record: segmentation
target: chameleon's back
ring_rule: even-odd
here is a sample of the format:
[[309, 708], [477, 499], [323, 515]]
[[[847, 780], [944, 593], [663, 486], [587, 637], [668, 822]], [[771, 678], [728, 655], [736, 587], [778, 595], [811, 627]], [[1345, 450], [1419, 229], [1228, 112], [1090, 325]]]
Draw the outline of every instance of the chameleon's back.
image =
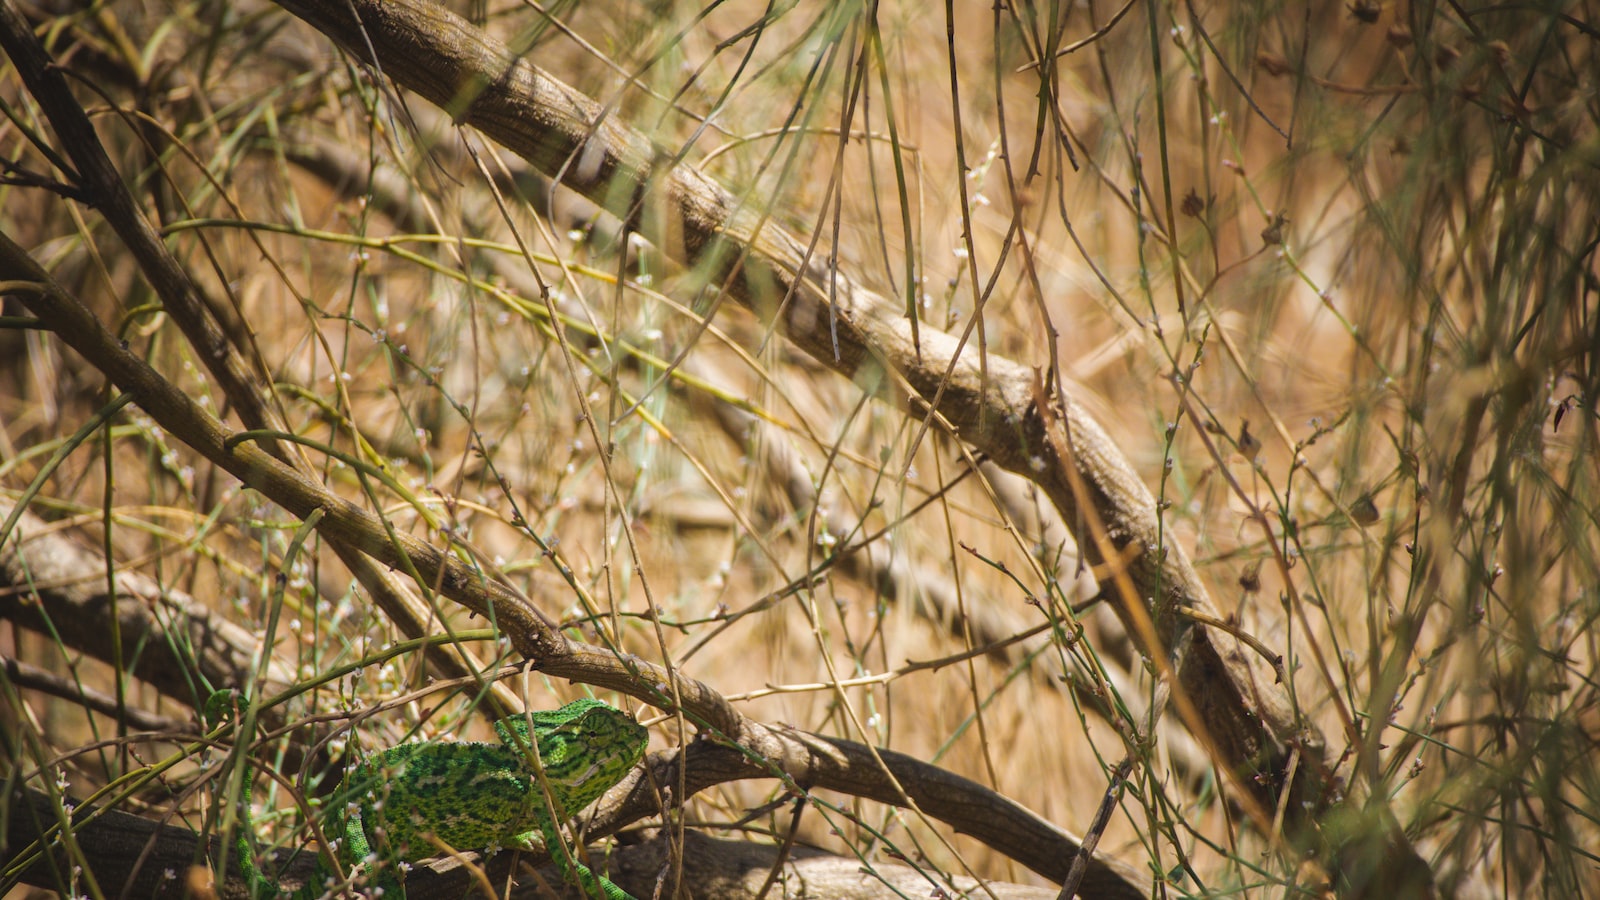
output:
[[372, 755], [351, 773], [348, 780], [349, 798], [363, 807], [362, 822], [368, 844], [383, 858], [414, 861], [441, 854], [442, 850], [427, 838], [429, 833], [457, 851], [513, 846], [513, 837], [533, 822], [532, 804], [539, 795], [538, 782], [519, 756], [502, 744], [463, 743], [407, 744]]
[[406, 744], [373, 755], [352, 771], [347, 782], [348, 798], [365, 808], [362, 825], [369, 845], [382, 857], [412, 862], [442, 853], [429, 834], [456, 850], [537, 846], [540, 827], [575, 815], [621, 779], [643, 757], [648, 731], [627, 715], [596, 701], [578, 701], [558, 710], [532, 714], [540, 759], [557, 806], [557, 816], [551, 820], [527, 747], [525, 718], [514, 717], [495, 724], [505, 743], [453, 742]]

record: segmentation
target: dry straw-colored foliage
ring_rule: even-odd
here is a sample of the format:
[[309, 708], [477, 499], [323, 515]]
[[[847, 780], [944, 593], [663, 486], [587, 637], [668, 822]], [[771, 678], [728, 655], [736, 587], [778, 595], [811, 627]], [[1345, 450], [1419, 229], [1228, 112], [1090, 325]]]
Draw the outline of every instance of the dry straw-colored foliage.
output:
[[[243, 795], [270, 809], [258, 845], [315, 850], [307, 807], [358, 754], [405, 740], [481, 736], [485, 717], [593, 692], [648, 719], [653, 753], [588, 819], [590, 851], [634, 896], [1035, 896], [1337, 895], [1590, 896], [1600, 863], [1597, 459], [1600, 36], [1589, 5], [1071, 3], [1067, 4], [437, 4], [424, 0], [89, 6], [3, 2], [0, 147], [0, 630], [7, 880], [79, 895], [244, 894], [219, 843]], [[483, 869], [450, 858], [406, 876], [409, 897], [507, 889], [518, 860], [497, 853]], [[253, 734], [200, 722], [196, 711], [221, 687], [256, 697]], [[313, 853], [278, 854], [286, 885], [307, 877]], [[243, 785], [235, 749], [278, 776]]]

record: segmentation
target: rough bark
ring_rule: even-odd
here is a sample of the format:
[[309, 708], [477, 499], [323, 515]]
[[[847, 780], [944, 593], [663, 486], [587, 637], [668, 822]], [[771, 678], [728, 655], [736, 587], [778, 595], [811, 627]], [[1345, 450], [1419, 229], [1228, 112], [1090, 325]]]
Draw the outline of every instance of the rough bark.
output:
[[[757, 897], [773, 868], [778, 868], [777, 882], [767, 896], [804, 900], [843, 900], [899, 896], [894, 891], [913, 896], [929, 894], [936, 882], [911, 867], [875, 861], [868, 873], [862, 862], [799, 846], [782, 855], [777, 845], [715, 839], [690, 831], [685, 834], [682, 850], [683, 876], [670, 896], [703, 900], [746, 900]], [[102, 887], [121, 886], [110, 896], [148, 897], [177, 895], [182, 885], [199, 897], [210, 891], [227, 898], [248, 897], [244, 884], [235, 879], [217, 889], [203, 865], [199, 835], [188, 829], [113, 810], [105, 811], [77, 830], [76, 841], [95, 849], [87, 858], [89, 872]], [[636, 843], [630, 835], [608, 855], [593, 849], [592, 858], [603, 859], [610, 878], [637, 897], [651, 897], [672, 855], [668, 833], [656, 829]], [[58, 809], [53, 800], [36, 791], [14, 794], [5, 823], [5, 845], [12, 854], [29, 846], [58, 821]], [[470, 884], [468, 872], [457, 861], [452, 860], [416, 867], [406, 880], [407, 896], [417, 900], [461, 897]], [[563, 885], [552, 866], [540, 870], [538, 879], [527, 874], [528, 857], [503, 852], [483, 865], [491, 884], [502, 885], [513, 865], [523, 874], [513, 897], [550, 897], [538, 880], [558, 890], [561, 897], [581, 897], [579, 890]], [[1005, 900], [1049, 900], [1055, 890], [990, 881], [980, 889], [971, 879], [957, 877], [944, 884], [945, 890]], [[55, 877], [75, 864], [57, 842], [51, 857], [40, 856], [20, 874], [24, 883], [47, 887], [63, 883]], [[1083, 900], [1132, 900], [1144, 894], [1086, 892]], [[303, 853], [292, 869], [294, 879], [308, 878], [315, 864]], [[73, 821], [84, 822], [94, 810], [80, 807], [72, 812]], [[221, 853], [218, 841], [208, 840], [205, 853]]]

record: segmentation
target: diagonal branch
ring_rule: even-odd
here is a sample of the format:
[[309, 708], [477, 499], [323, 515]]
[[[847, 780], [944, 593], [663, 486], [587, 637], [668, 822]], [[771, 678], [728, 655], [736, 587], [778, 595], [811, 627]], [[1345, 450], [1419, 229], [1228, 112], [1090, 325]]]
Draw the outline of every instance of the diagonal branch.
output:
[[[21, 248], [0, 232], [0, 282], [64, 342], [91, 361], [171, 435], [301, 519], [320, 511], [319, 531], [325, 539], [397, 568], [407, 568], [471, 611], [493, 618], [519, 651], [546, 673], [617, 690], [666, 709], [675, 695], [686, 714], [706, 733], [727, 741], [722, 763], [695, 770], [696, 790], [736, 778], [781, 777], [798, 789], [823, 787], [895, 803], [928, 804], [927, 814], [975, 835], [998, 850], [1047, 875], [1075, 857], [1079, 841], [1018, 804], [966, 779], [901, 754], [877, 750], [889, 771], [875, 761], [873, 750], [865, 745], [776, 728], [744, 717], [711, 687], [641, 659], [625, 657], [565, 638], [532, 604], [448, 553], [407, 534], [390, 532], [376, 515], [330, 492], [253, 443], [243, 441], [121, 343], [82, 304], [62, 290]], [[1090, 869], [1138, 896], [1138, 875], [1093, 859]], [[661, 809], [654, 802], [630, 807], [633, 821]], [[675, 772], [656, 779], [655, 784], [678, 784]], [[30, 546], [22, 543], [15, 552], [24, 558]]]
[[601, 206], [756, 312], [777, 319], [791, 340], [819, 361], [849, 377], [865, 366], [882, 366], [901, 381], [911, 411], [932, 417], [998, 464], [1037, 483], [1074, 529], [1088, 560], [1121, 573], [1119, 614], [1160, 660], [1181, 646], [1175, 689], [1188, 726], [1210, 746], [1259, 809], [1276, 809], [1285, 788], [1292, 825], [1322, 809], [1340, 790], [1324, 759], [1321, 736], [1294, 715], [1281, 684], [1230, 637], [1190, 622], [1183, 609], [1214, 613], [1205, 589], [1180, 546], [1162, 540], [1154, 499], [1105, 431], [1064, 392], [1041, 406], [1036, 373], [1013, 361], [990, 355], [983, 367], [959, 338], [923, 326], [917, 340], [896, 306], [808, 256], [806, 243], [766, 221], [759, 211], [687, 164], [670, 165], [672, 156], [621, 122], [615, 113], [521, 59], [463, 19], [425, 0], [279, 1], [285, 7], [399, 84], [423, 96]]

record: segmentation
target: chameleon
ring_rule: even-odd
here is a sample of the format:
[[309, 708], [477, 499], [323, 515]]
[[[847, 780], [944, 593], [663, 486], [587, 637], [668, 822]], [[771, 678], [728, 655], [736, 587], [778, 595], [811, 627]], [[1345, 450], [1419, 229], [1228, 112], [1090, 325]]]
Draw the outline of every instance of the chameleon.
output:
[[[369, 756], [348, 773], [334, 796], [345, 799], [330, 818], [326, 831], [345, 870], [373, 859], [409, 864], [439, 854], [434, 838], [455, 849], [515, 848], [536, 851], [548, 849], [563, 878], [598, 900], [634, 900], [630, 895], [568, 854], [557, 827], [616, 785], [643, 758], [649, 732], [626, 714], [598, 700], [580, 699], [555, 710], [510, 717], [493, 723], [500, 742], [427, 742], [399, 745]], [[253, 833], [245, 792], [235, 847], [242, 876], [255, 896], [277, 897], [281, 888], [256, 868], [247, 835]], [[292, 898], [306, 900], [325, 895], [334, 868], [321, 858], [314, 875]], [[553, 813], [538, 779], [531, 750], [535, 746], [555, 808]], [[395, 883], [392, 874], [376, 879], [380, 887]], [[219, 705], [214, 694], [207, 712]]]

